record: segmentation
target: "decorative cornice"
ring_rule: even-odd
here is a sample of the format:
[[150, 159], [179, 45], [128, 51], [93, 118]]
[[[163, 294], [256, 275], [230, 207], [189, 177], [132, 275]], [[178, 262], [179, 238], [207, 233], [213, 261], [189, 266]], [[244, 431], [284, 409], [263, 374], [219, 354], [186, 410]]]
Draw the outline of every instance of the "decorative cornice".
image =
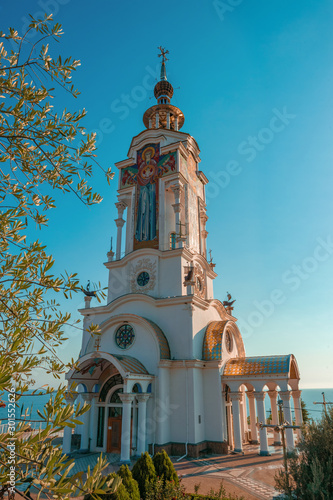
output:
[[197, 174], [198, 177], [203, 184], [206, 185], [209, 181], [205, 175], [202, 171], [198, 171]]
[[201, 360], [195, 359], [190, 359], [188, 360], [161, 360], [159, 364], [159, 367], [164, 368], [174, 369], [185, 368], [197, 368], [201, 369], [205, 368], [205, 365], [207, 365], [207, 362]]
[[129, 253], [124, 257], [122, 259], [109, 262], [105, 262], [104, 264], [107, 269], [116, 268], [120, 268], [122, 267], [132, 260], [139, 258], [139, 257], [156, 256], [162, 259], [166, 259], [170, 258], [181, 257], [188, 260], [192, 260], [194, 254], [187, 248], [180, 248], [171, 250], [167, 250], [163, 251], [155, 249], [149, 248], [144, 248], [139, 250], [135, 250]]
[[[174, 139], [175, 141], [166, 146], [176, 145], [180, 142], [182, 142], [191, 136], [187, 133], [179, 131], [175, 131], [170, 129], [145, 129], [136, 136], [133, 137], [131, 143], [128, 153], [128, 157], [132, 157], [132, 150], [134, 154], [136, 150], [139, 149], [152, 140], [156, 143], [161, 143], [167, 140], [168, 137]], [[164, 146], [161, 145], [161, 150]]]

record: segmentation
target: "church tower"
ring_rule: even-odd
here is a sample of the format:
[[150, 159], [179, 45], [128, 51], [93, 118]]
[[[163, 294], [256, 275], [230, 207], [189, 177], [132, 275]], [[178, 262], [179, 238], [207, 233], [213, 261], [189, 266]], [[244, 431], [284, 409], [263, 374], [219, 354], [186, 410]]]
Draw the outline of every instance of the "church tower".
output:
[[[207, 221], [205, 189], [208, 180], [200, 168], [200, 151], [196, 140], [188, 133], [182, 131], [185, 119], [181, 110], [172, 104], [173, 88], [167, 78], [166, 65], [168, 51], [161, 48], [161, 75], [153, 90], [157, 103], [145, 111], [143, 118], [145, 129], [132, 139], [126, 159], [116, 163], [119, 173], [116, 226], [117, 230], [116, 253], [109, 251], [105, 265], [109, 273], [107, 305], [91, 307], [91, 296], [86, 296], [86, 307], [80, 311], [84, 317], [82, 345], [77, 368], [67, 374], [68, 385], [80, 387], [80, 397], [92, 405], [80, 430], [82, 449], [120, 453], [122, 462], [147, 450], [153, 453], [163, 448], [170, 454], [196, 456], [204, 449], [216, 453], [241, 452], [245, 442], [258, 442], [257, 418], [265, 419], [264, 386], [268, 387], [272, 405], [276, 405], [277, 387], [285, 393], [287, 416], [292, 386], [295, 397], [299, 397], [298, 384], [299, 376], [296, 361], [292, 355], [246, 358], [243, 341], [234, 317], [231, 296], [224, 303], [214, 298], [213, 281], [217, 276], [214, 263], [207, 256]], [[267, 432], [264, 428], [260, 432], [260, 453], [268, 455]], [[101, 336], [96, 340], [86, 331], [91, 322], [100, 326]], [[70, 430], [65, 429], [64, 452], [70, 451]], [[251, 427], [248, 427], [245, 399], [246, 392], [249, 399]], [[289, 435], [289, 445], [293, 446], [293, 436]], [[278, 416], [272, 406], [273, 419]], [[298, 411], [296, 421], [301, 419]]]

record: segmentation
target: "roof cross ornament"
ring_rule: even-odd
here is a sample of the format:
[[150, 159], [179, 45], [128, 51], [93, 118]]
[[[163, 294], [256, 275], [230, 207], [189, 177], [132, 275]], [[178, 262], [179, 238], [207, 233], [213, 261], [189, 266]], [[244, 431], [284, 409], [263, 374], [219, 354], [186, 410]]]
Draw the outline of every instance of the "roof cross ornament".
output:
[[100, 343], [101, 341], [100, 337], [98, 337], [95, 339], [95, 343], [94, 345], [96, 352], [98, 352], [100, 347]]
[[333, 403], [331, 402], [326, 401], [325, 397], [325, 393], [323, 392], [322, 391], [323, 401], [324, 402], [313, 402], [313, 404], [319, 404], [323, 405], [323, 406], [325, 413], [327, 413], [327, 409], [326, 408], [327, 405], [332, 405]]
[[161, 52], [162, 53], [158, 54], [158, 57], [162, 57], [162, 63], [165, 63], [165, 61], [169, 60], [166, 56], [166, 54], [169, 54], [169, 50], [167, 50], [161, 46], [158, 47], [158, 48]]
[[181, 237], [186, 236], [186, 234], [185, 229], [183, 234], [182, 232], [182, 227], [184, 226], [186, 229], [186, 224], [181, 222], [182, 221], [178, 222], [177, 223], [178, 227], [179, 225], [179, 231], [178, 236]]

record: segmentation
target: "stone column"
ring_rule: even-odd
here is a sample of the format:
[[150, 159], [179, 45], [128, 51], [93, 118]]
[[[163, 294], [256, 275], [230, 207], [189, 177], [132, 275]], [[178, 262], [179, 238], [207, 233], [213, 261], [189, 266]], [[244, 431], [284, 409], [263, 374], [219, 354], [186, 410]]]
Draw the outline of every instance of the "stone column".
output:
[[90, 296], [86, 296], [84, 297], [85, 303], [85, 307], [86, 309], [91, 307], [91, 303], [92, 297]]
[[234, 448], [234, 436], [233, 427], [232, 408], [232, 403], [226, 403], [227, 411], [228, 432], [228, 445], [231, 447], [229, 448]]
[[[292, 390], [291, 394], [292, 394], [293, 399], [294, 403], [295, 416], [296, 424], [297, 426], [301, 426], [303, 422], [302, 412], [301, 405], [301, 391], [299, 390]], [[301, 434], [301, 429], [297, 429], [297, 433], [298, 439], [300, 439], [302, 432]]]
[[[279, 394], [283, 402], [283, 407], [284, 421], [290, 423], [288, 424], [293, 425], [292, 415], [291, 412], [290, 401], [291, 391], [280, 391]], [[286, 438], [286, 443], [288, 451], [289, 451], [293, 450], [295, 446], [294, 444], [294, 440], [293, 429], [291, 428], [287, 428], [286, 430], [285, 428]]]
[[208, 218], [208, 217], [205, 212], [206, 211], [201, 211], [200, 214], [201, 234], [201, 252], [204, 257], [207, 258], [207, 249], [206, 242], [208, 234], [206, 230], [206, 225]]
[[158, 129], [159, 127], [159, 113], [160, 112], [156, 111], [155, 118], [155, 128]]
[[137, 453], [139, 456], [146, 451], [146, 428], [147, 420], [146, 418], [147, 402], [150, 396], [150, 393], [142, 393], [140, 394], [136, 394], [136, 398], [138, 402], [138, 423], [137, 446]]
[[177, 131], [178, 131], [178, 118], [179, 117], [175, 116], [174, 121], [174, 130]]
[[[67, 426], [64, 428], [63, 441], [62, 450], [63, 454], [67, 454], [71, 453], [71, 448], [72, 428]], [[73, 405], [78, 395], [78, 394], [73, 393], [71, 394], [67, 393], [65, 398], [67, 406], [68, 405]]]
[[[268, 393], [270, 400], [271, 407], [272, 421], [271, 423], [274, 425], [278, 425], [279, 423], [278, 413], [277, 404], [277, 391], [275, 390], [269, 390]], [[274, 430], [274, 445], [281, 445], [281, 438], [280, 433]]]
[[167, 129], [170, 129], [170, 113], [168, 110], [166, 117], [167, 125]]
[[120, 460], [124, 463], [130, 463], [130, 454], [131, 432], [131, 413], [132, 403], [136, 395], [132, 393], [124, 393], [122, 394], [118, 394], [123, 404], [122, 411], [122, 419], [121, 442], [121, 455]]
[[240, 407], [241, 423], [241, 424], [243, 443], [247, 441], [247, 432], [248, 428], [247, 421], [247, 412], [245, 395], [245, 391], [242, 391], [242, 395]]
[[226, 397], [226, 392], [224, 391], [222, 391], [222, 430], [223, 440], [226, 441], [227, 441], [228, 436], [227, 435], [227, 421], [226, 408], [227, 410], [225, 395]]
[[[258, 420], [264, 424], [266, 424], [265, 405], [264, 400], [266, 393], [261, 391], [259, 392], [254, 391], [254, 396], [256, 400], [257, 408]], [[265, 427], [259, 429], [260, 443], [260, 456], [266, 456], [270, 455], [268, 448], [267, 428]]]
[[160, 366], [158, 369], [157, 388], [158, 388], [157, 395], [155, 393], [155, 399], [157, 396], [156, 405], [156, 423], [157, 427], [156, 432], [157, 439], [156, 444], [158, 445], [162, 445], [170, 442], [170, 415], [172, 412], [168, 410], [170, 402], [170, 367], [171, 362], [167, 362], [170, 363], [168, 367], [164, 366]]
[[[181, 210], [182, 206], [180, 202], [181, 190], [181, 186], [178, 184], [170, 186], [172, 191], [173, 191], [175, 198], [175, 203], [172, 205], [174, 210], [175, 216], [175, 221], [176, 233], [180, 233], [180, 227], [181, 217], [180, 219]], [[182, 245], [182, 240], [184, 240], [183, 230], [185, 233], [185, 229], [182, 225], [182, 237], [180, 236], [177, 237], [178, 245], [179, 249]]]
[[[87, 450], [89, 449], [90, 427], [90, 419], [92, 411], [91, 407], [83, 416], [83, 428], [81, 432], [81, 440], [80, 449], [83, 450]], [[82, 396], [83, 401], [89, 404], [91, 403], [93, 395], [92, 393], [81, 393], [81, 398]]]
[[90, 451], [94, 450], [96, 446], [97, 434], [97, 415], [98, 409], [96, 405], [96, 404], [98, 400], [99, 393], [93, 393], [92, 396], [90, 414], [91, 412], [90, 419], [90, 434], [91, 438], [90, 445]]
[[120, 201], [115, 204], [117, 209], [118, 209], [118, 218], [116, 219], [115, 220], [117, 228], [117, 239], [116, 256], [116, 260], [119, 260], [121, 257], [122, 232], [122, 229], [126, 221], [122, 218], [126, 205], [124, 202]]
[[240, 414], [240, 403], [242, 396], [242, 392], [230, 392], [230, 396], [232, 403], [233, 422], [234, 432], [234, 450], [232, 451], [239, 452], [243, 452], [242, 441], [241, 429]]
[[252, 391], [247, 391], [247, 395], [249, 400], [250, 420], [251, 436], [251, 440], [252, 444], [258, 444], [258, 432], [256, 423], [257, 423], [255, 404], [254, 396], [254, 392]]

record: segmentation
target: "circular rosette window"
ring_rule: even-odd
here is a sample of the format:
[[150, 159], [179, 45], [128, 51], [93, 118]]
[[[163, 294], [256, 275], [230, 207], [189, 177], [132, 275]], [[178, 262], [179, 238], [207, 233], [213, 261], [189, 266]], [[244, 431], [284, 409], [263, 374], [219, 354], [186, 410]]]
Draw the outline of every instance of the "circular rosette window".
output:
[[150, 279], [148, 272], [144, 271], [137, 276], [137, 284], [141, 287], [143, 287], [147, 285]]
[[134, 330], [132, 326], [128, 324], [124, 324], [118, 328], [115, 334], [115, 341], [118, 347], [122, 349], [126, 349], [130, 347], [133, 343], [135, 338], [135, 335]]

